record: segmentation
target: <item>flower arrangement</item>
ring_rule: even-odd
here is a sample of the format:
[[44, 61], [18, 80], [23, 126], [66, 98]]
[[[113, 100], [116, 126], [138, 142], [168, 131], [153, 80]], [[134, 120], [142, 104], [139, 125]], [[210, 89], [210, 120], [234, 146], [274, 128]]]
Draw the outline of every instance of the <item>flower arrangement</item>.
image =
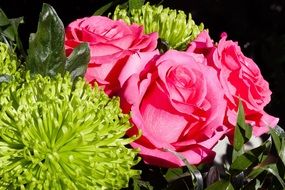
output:
[[[1, 10], [0, 37], [0, 189], [192, 189], [285, 189], [285, 132], [278, 124], [279, 119], [265, 112], [264, 107], [269, 104], [272, 93], [257, 64], [243, 53], [237, 42], [229, 40], [226, 33], [221, 34], [221, 38], [217, 43], [211, 38], [210, 31], [202, 23], [197, 25], [191, 17], [180, 10], [174, 10], [139, 0], [130, 0], [126, 3], [120, 4], [107, 16], [102, 16], [113, 4], [107, 4], [92, 15], [74, 20], [65, 27], [52, 6], [48, 4], [43, 4], [36, 33], [30, 34], [28, 50], [24, 49], [18, 34], [18, 27], [22, 22], [22, 18], [10, 19]], [[217, 148], [226, 138], [229, 142], [227, 149], [223, 156], [223, 163], [216, 163]], [[255, 147], [246, 146], [258, 137], [263, 141]]]

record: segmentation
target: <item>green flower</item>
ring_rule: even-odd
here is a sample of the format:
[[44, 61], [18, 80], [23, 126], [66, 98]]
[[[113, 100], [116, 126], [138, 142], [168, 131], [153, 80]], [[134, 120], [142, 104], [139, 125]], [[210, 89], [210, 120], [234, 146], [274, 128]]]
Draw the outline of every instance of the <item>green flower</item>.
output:
[[143, 25], [145, 33], [158, 32], [161, 39], [167, 42], [171, 49], [176, 49], [181, 50], [185, 49], [190, 42], [202, 31], [204, 27], [202, 23], [198, 26], [193, 22], [190, 12], [187, 20], [187, 16], [182, 10], [174, 10], [167, 8], [163, 8], [163, 5], [157, 6], [152, 6], [147, 3], [140, 9], [135, 9], [131, 10], [129, 14], [126, 8], [122, 8], [121, 6], [117, 6], [114, 12], [113, 19], [115, 20], [122, 19], [129, 24], [136, 23], [140, 25]]
[[81, 79], [73, 85], [70, 75], [58, 76], [54, 78], [44, 77], [36, 75], [32, 79], [28, 72], [24, 82], [20, 83], [14, 82], [6, 83], [5, 88], [0, 88], [0, 189], [119, 189], [127, 186], [129, 178], [139, 174], [139, 171], [130, 168], [138, 163], [137, 150], [124, 147], [138, 137], [123, 138], [126, 131], [131, 127], [128, 115], [122, 114], [119, 105], [118, 98], [111, 99], [96, 87], [92, 88]]
[[0, 42], [0, 75], [11, 75], [15, 74], [19, 65], [19, 63], [16, 55], [15, 52], [12, 51], [7, 44]]

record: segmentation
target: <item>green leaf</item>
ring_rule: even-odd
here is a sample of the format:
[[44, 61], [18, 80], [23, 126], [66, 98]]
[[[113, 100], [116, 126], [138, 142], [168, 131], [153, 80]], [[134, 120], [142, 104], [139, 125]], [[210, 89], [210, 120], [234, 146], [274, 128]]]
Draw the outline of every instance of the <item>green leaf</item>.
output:
[[[281, 186], [285, 189], [285, 183], [283, 178], [282, 180], [282, 176], [281, 178], [277, 168], [276, 163], [271, 163], [275, 161], [273, 159], [271, 162], [270, 160], [268, 164], [264, 163], [261, 164], [254, 168], [251, 172], [247, 177], [249, 179], [254, 179], [262, 173], [264, 172], [268, 172], [272, 174], [272, 175], [276, 177], [276, 178], [279, 182]], [[267, 162], [266, 160], [265, 162]]]
[[284, 165], [285, 167], [285, 133], [283, 129], [279, 126], [274, 127], [276, 128], [271, 128], [270, 131], [271, 136], [274, 143], [274, 145], [278, 154]]
[[0, 8], [0, 27], [3, 26], [9, 25], [10, 21], [9, 23], [9, 20], [3, 10]]
[[233, 186], [232, 185], [229, 181], [227, 181], [221, 180], [223, 181], [218, 181], [214, 183], [205, 189], [206, 190], [234, 190]]
[[133, 9], [140, 9], [144, 4], [144, 0], [131, 0], [127, 1], [129, 2], [129, 11], [131, 11]]
[[93, 15], [95, 16], [100, 15], [102, 15], [109, 9], [113, 6], [113, 1], [112, 1], [108, 3], [96, 10]]
[[234, 142], [233, 146], [236, 151], [240, 151], [242, 148], [245, 142], [242, 134], [241, 129], [245, 128], [245, 120], [244, 111], [241, 101], [239, 103], [238, 113], [237, 122], [235, 129], [234, 136]]
[[164, 176], [167, 181], [169, 182], [174, 180], [180, 177], [183, 173], [183, 169], [181, 168], [169, 168], [167, 171], [167, 172]]
[[269, 141], [266, 141], [261, 145], [242, 154], [237, 156], [235, 160], [233, 162], [230, 167], [230, 170], [233, 175], [233, 173], [235, 174], [239, 173], [245, 170], [254, 164], [257, 164], [261, 162], [262, 160], [262, 155], [268, 151]]
[[243, 106], [241, 101], [239, 101], [239, 106], [238, 110], [239, 110], [238, 114], [237, 125], [241, 128], [241, 132], [243, 132], [243, 136], [245, 140], [245, 142], [248, 142], [252, 135], [252, 127], [247, 124], [246, 125], [245, 119], [245, 115]]
[[262, 168], [263, 169], [274, 175], [282, 186], [283, 188], [284, 190], [285, 188], [285, 184], [284, 180], [280, 177], [278, 170], [276, 166], [276, 164], [271, 164], [269, 165], [268, 165]]
[[[107, 13], [105, 12], [112, 9], [110, 8], [117, 6], [118, 4], [121, 8], [121, 6], [126, 7], [128, 6], [128, 2], [127, 1], [124, 3], [122, 3], [122, 0], [110, 0], [105, 2], [107, 3], [101, 7], [94, 12], [93, 15], [95, 16], [100, 15], [104, 15], [102, 14]], [[112, 13], [107, 14], [110, 16]]]
[[255, 168], [251, 171], [247, 177], [249, 179], [254, 179], [258, 176], [263, 172], [264, 172], [264, 169], [260, 168], [261, 167], [256, 167], [258, 168]]
[[23, 17], [16, 18], [10, 19], [6, 16], [2, 9], [0, 9], [0, 34], [1, 34], [4, 41], [5, 41], [7, 37], [8, 40], [6, 43], [10, 44], [8, 41], [11, 41], [16, 43], [17, 47], [22, 55], [25, 56], [25, 52], [18, 34], [18, 26], [22, 23], [24, 22]]
[[244, 130], [245, 126], [245, 116], [244, 109], [242, 103], [241, 99], [240, 101], [239, 99], [238, 115], [237, 122], [241, 128], [242, 127]]
[[13, 38], [15, 40], [17, 47], [20, 52], [22, 56], [26, 57], [26, 53], [23, 46], [18, 33], [18, 28], [20, 24], [24, 23], [24, 21], [23, 17], [19, 17], [19, 18], [10, 19], [11, 27], [14, 35]]
[[258, 190], [262, 189], [262, 184], [261, 180], [257, 179], [256, 179], [249, 181], [243, 188], [243, 189], [250, 190]]
[[194, 166], [190, 164], [186, 158], [181, 154], [175, 151], [166, 148], [162, 149], [167, 152], [169, 152], [176, 156], [176, 157], [180, 159], [184, 162], [187, 167], [187, 168], [190, 173], [192, 178], [192, 182], [195, 190], [203, 190], [203, 179], [202, 175], [198, 169]]
[[245, 123], [245, 115], [243, 106], [241, 101], [239, 101], [238, 115], [237, 119], [237, 123], [235, 129], [234, 136], [234, 140], [233, 147], [234, 147], [232, 159], [234, 161], [237, 157], [238, 156], [244, 153], [244, 152], [243, 148], [245, 143], [248, 142], [252, 135], [252, 127]]
[[81, 76], [82, 77], [83, 77], [86, 71], [90, 58], [90, 52], [89, 47], [87, 43], [82, 43], [74, 49], [70, 56], [68, 58], [65, 65], [65, 70], [69, 72], [70, 72], [72, 79], [74, 79]]
[[233, 163], [232, 163], [230, 168], [231, 172], [232, 173], [236, 173], [236, 174], [241, 172], [245, 170], [254, 163], [258, 163], [258, 158], [257, 158], [253, 155], [249, 153], [245, 153], [245, 154], [238, 156]]
[[54, 76], [58, 73], [64, 74], [64, 67], [66, 60], [65, 52], [64, 47], [64, 26], [62, 22], [53, 8], [49, 5], [44, 3], [39, 18], [38, 26], [36, 34], [31, 35], [29, 45], [26, 67], [30, 70], [31, 74], [40, 74], [46, 76], [46, 75], [50, 76]]
[[233, 146], [236, 151], [238, 151], [242, 149], [245, 142], [239, 126], [237, 125], [235, 128], [234, 137], [234, 141]]
[[279, 152], [279, 156], [282, 161], [284, 166], [285, 166], [285, 138], [282, 138], [282, 140], [281, 147]]
[[153, 190], [153, 186], [151, 186], [151, 185], [148, 181], [144, 181], [136, 178], [132, 178], [133, 180], [133, 185], [132, 183], [133, 187], [133, 190], [144, 190], [142, 189], [149, 190]]

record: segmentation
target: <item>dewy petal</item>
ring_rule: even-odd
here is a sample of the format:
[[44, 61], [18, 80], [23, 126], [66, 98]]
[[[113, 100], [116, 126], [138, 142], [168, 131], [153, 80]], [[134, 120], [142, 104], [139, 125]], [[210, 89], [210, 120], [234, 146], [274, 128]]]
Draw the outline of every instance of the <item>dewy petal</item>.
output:
[[144, 35], [136, 41], [134, 41], [132, 47], [129, 49], [135, 49], [133, 50], [137, 49], [136, 50], [140, 49], [140, 51], [152, 51], [157, 47], [157, 43], [158, 33], [155, 32], [150, 34], [147, 36], [148, 35]]
[[126, 34], [130, 34], [132, 32], [131, 31], [127, 25], [127, 24], [121, 21], [114, 21], [111, 19], [107, 17], [101, 16], [90, 16], [92, 17], [88, 17], [82, 18], [85, 20], [78, 26], [81, 28], [85, 28], [94, 33], [100, 34], [103, 36], [110, 38], [117, 38], [121, 37]]
[[65, 30], [65, 39], [69, 39], [73, 40], [72, 39], [77, 41], [81, 41], [82, 29], [77, 27], [85, 20], [83, 19], [78, 19], [74, 21], [67, 26]]
[[[159, 148], [151, 148], [147, 147], [142, 144], [136, 142], [131, 143], [132, 147], [141, 149], [140, 150], [140, 155], [143, 159], [145, 163], [161, 167], [165, 167], [169, 168], [176, 167], [180, 167], [185, 166], [185, 163], [179, 158], [172, 153], [163, 150], [163, 148], [157, 149]], [[198, 145], [189, 147], [184, 151], [178, 152], [180, 154], [185, 157], [190, 164], [198, 164], [202, 162], [212, 161], [215, 155], [215, 153], [211, 150], [204, 147]], [[171, 148], [168, 149], [172, 150]]]
[[156, 49], [157, 45], [158, 34], [157, 32], [153, 32], [153, 33], [148, 34], [148, 39], [149, 37], [150, 42], [148, 42], [148, 46], [147, 46], [140, 51], [154, 51], [152, 50]]
[[[138, 104], [139, 100], [140, 93], [139, 88], [139, 75], [135, 73], [136, 74], [131, 75], [123, 84], [121, 89], [119, 90], [118, 94], [120, 98], [120, 101], [121, 107], [124, 113], [129, 113], [132, 105], [137, 104]], [[135, 115], [133, 114], [132, 114], [133, 116]]]
[[255, 114], [249, 115], [246, 118], [246, 122], [249, 122], [247, 123], [252, 124], [253, 130], [253, 132], [254, 136], [258, 136], [257, 137], [268, 132], [269, 132], [270, 128], [274, 128], [277, 124], [279, 120], [279, 118], [274, 117], [270, 115], [263, 111], [261, 112], [256, 112]]
[[[99, 81], [98, 82], [104, 81], [107, 77], [111, 71], [113, 68], [114, 70], [114, 65], [118, 63], [112, 60], [108, 61], [108, 58], [110, 57], [106, 57], [106, 59], [102, 58], [98, 61], [96, 60], [91, 58], [92, 62], [93, 63], [89, 63], [87, 70], [85, 74], [85, 79], [86, 77], [87, 81], [90, 81], [95, 79]], [[121, 51], [119, 54], [120, 55], [115, 55], [114, 53], [114, 56], [120, 56], [121, 55]], [[101, 64], [99, 61], [101, 61], [105, 64]], [[106, 61], [103, 61], [104, 59]]]
[[109, 41], [108, 40], [102, 36], [95, 33], [91, 32], [90, 31], [83, 28], [81, 32], [81, 33], [80, 41], [87, 42], [89, 42], [91, 44], [101, 43], [105, 43]]
[[[152, 81], [152, 74], [150, 73], [147, 74], [143, 80], [140, 80], [140, 78], [139, 74], [135, 73], [136, 74], [132, 74], [124, 83], [122, 87], [119, 91], [118, 93], [120, 97], [123, 109], [133, 105], [139, 107], [140, 103], [143, 98], [145, 93], [147, 90], [149, 86]], [[137, 111], [138, 114], [141, 114], [139, 113], [141, 112]], [[135, 116], [135, 114], [132, 115]], [[140, 108], [135, 108], [138, 109]]]
[[117, 53], [122, 51], [122, 49], [118, 47], [111, 44], [101, 43], [97, 43], [95, 44], [91, 44], [89, 45], [90, 49], [90, 55], [91, 57], [100, 56], [113, 55], [111, 54]]
[[219, 126], [214, 132], [212, 137], [208, 137], [210, 138], [208, 139], [207, 140], [200, 143], [199, 143], [200, 145], [205, 147], [209, 149], [212, 149], [217, 143], [225, 134], [227, 132], [227, 128], [224, 126]]
[[122, 49], [126, 49], [130, 48], [131, 45], [133, 41], [133, 36], [129, 34], [130, 35], [126, 35], [120, 38], [113, 40], [110, 42], [111, 44], [121, 48]]
[[[153, 137], [152, 142], [159, 142], [155, 143], [158, 147], [162, 145], [158, 144], [161, 142], [171, 143], [177, 141], [181, 133], [187, 124], [187, 122], [183, 116], [175, 114], [175, 110], [172, 108], [168, 98], [161, 90], [156, 84], [152, 84], [149, 88], [142, 101], [140, 111], [142, 115], [144, 126], [143, 131], [147, 131]], [[149, 140], [151, 138], [148, 136]]]
[[204, 30], [196, 37], [196, 39], [191, 42], [190, 45], [186, 51], [187, 52], [203, 53], [214, 46], [213, 40], [210, 38], [209, 33], [208, 31]]
[[140, 73], [144, 68], [149, 61], [157, 55], [159, 55], [159, 51], [157, 49], [156, 51], [150, 52], [138, 52], [130, 56], [124, 67], [120, 73], [119, 78], [120, 85], [123, 86], [124, 83], [131, 75]]
[[223, 64], [223, 66], [226, 66], [229, 70], [233, 71], [237, 70], [241, 68], [240, 64], [240, 60], [238, 59], [238, 55], [236, 53], [236, 47], [233, 45], [231, 45], [227, 47], [226, 48], [222, 53], [221, 58], [221, 60]]

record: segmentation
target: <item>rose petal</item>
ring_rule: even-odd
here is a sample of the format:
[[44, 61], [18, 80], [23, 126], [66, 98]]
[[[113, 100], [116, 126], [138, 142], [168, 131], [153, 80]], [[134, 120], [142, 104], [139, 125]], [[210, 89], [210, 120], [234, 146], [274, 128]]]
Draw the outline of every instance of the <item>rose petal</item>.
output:
[[[143, 159], [145, 163], [161, 167], [165, 167], [169, 168], [174, 167], [180, 167], [185, 166], [185, 163], [179, 158], [172, 153], [164, 151], [162, 150], [164, 149], [154, 149], [143, 146], [142, 145], [135, 142], [134, 142], [130, 144], [132, 145], [132, 147], [141, 149], [140, 150], [140, 155]], [[198, 164], [202, 162], [202, 161], [205, 162], [212, 161], [215, 156], [215, 154], [213, 151], [201, 146], [197, 145], [197, 146], [188, 147], [186, 150], [182, 152], [177, 152], [179, 153], [187, 159], [190, 164]]]

